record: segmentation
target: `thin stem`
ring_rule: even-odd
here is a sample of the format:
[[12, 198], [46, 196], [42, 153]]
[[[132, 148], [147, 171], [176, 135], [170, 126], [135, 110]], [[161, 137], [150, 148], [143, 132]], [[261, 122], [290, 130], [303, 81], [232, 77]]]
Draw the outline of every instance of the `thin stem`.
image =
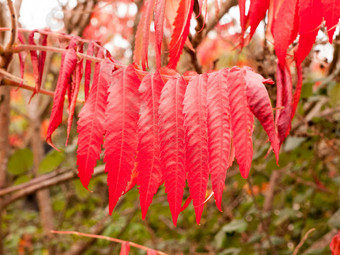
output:
[[[51, 233], [55, 234], [66, 235], [74, 235], [87, 237], [105, 240], [122, 244], [125, 243], [129, 243], [129, 245], [146, 251], [153, 250], [153, 249], [147, 247], [136, 243], [119, 239], [106, 236], [104, 236], [93, 234], [89, 234], [73, 231], [59, 231], [51, 230]], [[166, 255], [166, 253], [159, 251], [154, 250], [157, 254], [164, 255]]]
[[[13, 53], [18, 53], [22, 51], [31, 50], [48, 51], [60, 53], [63, 53], [67, 51], [67, 49], [60, 48], [48, 46], [34, 45], [20, 44], [22, 45], [17, 45], [13, 47]], [[94, 62], [101, 62], [103, 59], [91, 56], [82, 53], [76, 52], [77, 56], [84, 59], [93, 61]]]
[[305, 242], [310, 234], [314, 231], [315, 231], [315, 228], [312, 228], [308, 231], [307, 231], [299, 243], [294, 250], [292, 255], [297, 255], [299, 250]]
[[[8, 86], [20, 88], [32, 91], [34, 91], [34, 87], [26, 84], [24, 83], [22, 83], [7, 79], [4, 79], [2, 80], [3, 84], [0, 84], [0, 86]], [[52, 91], [47, 90], [43, 89], [40, 89], [39, 93], [52, 97], [54, 97], [54, 92]], [[77, 98], [77, 103], [84, 103], [84, 100], [78, 99]], [[65, 98], [68, 98], [66, 94]]]
[[252, 184], [249, 177], [248, 179], [247, 177], [247, 182], [250, 190], [253, 202], [258, 212], [258, 214], [262, 228], [265, 234], [267, 240], [269, 244], [270, 248], [272, 252], [272, 254], [277, 255], [277, 251], [276, 251], [272, 242], [270, 238], [270, 236], [266, 225], [264, 222], [261, 212], [260, 207], [256, 200], [255, 194], [254, 193]]
[[[44, 30], [37, 30], [38, 33], [45, 35], [52, 36], [56, 37], [63, 38], [70, 40], [74, 38], [74, 36], [61, 33]], [[100, 48], [103, 47], [96, 42], [91, 40], [84, 39], [80, 37], [77, 37], [77, 40], [86, 43], [94, 43], [95, 46]], [[32, 30], [21, 28], [17, 28], [17, 31], [21, 32], [25, 32], [29, 33], [33, 31]], [[0, 32], [10, 31], [11, 29], [12, 28], [4, 27], [0, 27]]]
[[[13, 52], [16, 53], [27, 50], [33, 50], [48, 51], [60, 53], [63, 53], [68, 50], [64, 49], [55, 47], [48, 46], [34, 45], [20, 44], [22, 45], [17, 45], [13, 47]], [[90, 60], [95, 62], [99, 62], [103, 60], [103, 59], [91, 56], [81, 53], [77, 52], [77, 56], [84, 59]], [[139, 70], [140, 69], [135, 69], [136, 72], [142, 77], [146, 76], [150, 72]], [[116, 62], [112, 64], [117, 68], [122, 68], [126, 67], [126, 65], [120, 64]], [[190, 76], [183, 76], [183, 78], [187, 81], [188, 81], [194, 76], [188, 75]], [[162, 74], [161, 76], [166, 79], [170, 79], [172, 76]]]

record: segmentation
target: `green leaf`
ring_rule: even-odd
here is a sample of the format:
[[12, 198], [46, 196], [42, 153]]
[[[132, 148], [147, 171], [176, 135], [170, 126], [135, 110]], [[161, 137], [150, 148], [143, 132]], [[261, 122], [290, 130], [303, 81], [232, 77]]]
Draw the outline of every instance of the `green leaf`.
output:
[[27, 175], [22, 175], [24, 176], [20, 176], [15, 180], [14, 185], [16, 185], [24, 183], [29, 181], [30, 179], [31, 181], [31, 176]]
[[215, 244], [217, 248], [221, 248], [223, 246], [223, 242], [225, 239], [227, 233], [238, 232], [236, 233], [241, 233], [245, 231], [247, 229], [248, 225], [243, 219], [237, 220], [239, 219], [234, 219], [236, 220], [233, 220], [229, 223], [223, 226], [217, 234], [216, 233], [215, 240]]
[[13, 155], [9, 158], [8, 167], [8, 172], [13, 175], [20, 175], [25, 173], [32, 167], [33, 163], [33, 153], [28, 149], [20, 149], [16, 151], [15, 151]]
[[240, 233], [244, 232], [247, 228], [248, 224], [243, 220], [234, 220], [224, 226], [223, 227], [221, 230], [222, 231], [225, 233], [237, 232]]
[[62, 163], [65, 158], [65, 153], [61, 151], [59, 152], [55, 150], [51, 150], [45, 157], [41, 162], [38, 169], [38, 173], [41, 174], [47, 173], [53, 171]]
[[328, 90], [328, 94], [330, 98], [329, 101], [332, 106], [333, 107], [337, 106], [338, 102], [339, 104], [340, 98], [340, 83], [338, 83], [333, 86], [331, 86]]
[[301, 98], [308, 98], [312, 96], [313, 94], [313, 87], [314, 83], [310, 82], [306, 83], [304, 83], [302, 87], [301, 94]]

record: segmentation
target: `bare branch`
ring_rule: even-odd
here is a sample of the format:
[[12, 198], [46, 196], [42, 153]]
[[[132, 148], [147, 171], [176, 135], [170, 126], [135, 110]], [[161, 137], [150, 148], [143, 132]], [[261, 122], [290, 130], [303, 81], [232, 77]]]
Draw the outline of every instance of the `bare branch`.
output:
[[10, 39], [6, 47], [6, 48], [10, 49], [15, 42], [17, 37], [17, 20], [14, 6], [12, 0], [7, 0], [8, 7], [10, 12], [11, 20], [11, 34]]
[[[93, 234], [89, 234], [73, 231], [56, 231], [52, 230], [51, 233], [65, 235], [74, 235], [87, 237], [105, 240], [122, 244], [127, 242], [130, 246], [141, 249], [146, 251], [150, 250], [154, 250], [152, 249], [147, 247], [136, 243], [119, 239], [106, 236], [97, 235]], [[156, 253], [162, 255], [166, 255], [166, 253], [159, 251], [157, 251], [155, 250]]]
[[310, 230], [306, 232], [306, 233], [299, 243], [294, 250], [293, 254], [291, 255], [297, 255], [299, 250], [305, 242], [310, 234], [314, 231], [315, 231], [315, 228], [311, 228]]
[[[8, 79], [4, 78], [6, 79], [3, 79], [2, 84], [0, 84], [0, 88], [2, 86], [7, 86], [16, 87], [27, 90], [34, 91], [34, 87], [24, 83], [20, 84], [22, 83]], [[52, 97], [54, 97], [54, 92], [52, 91], [47, 90], [43, 89], [40, 89], [39, 93], [42, 94]], [[78, 99], [77, 98], [77, 102], [83, 104], [84, 102], [84, 100]], [[67, 95], [65, 96], [66, 100], [68, 98]], [[17, 78], [15, 79], [20, 79], [20, 78], [15, 76]], [[0, 68], [0, 73], [2, 73], [1, 70]]]
[[[17, 200], [30, 194], [34, 193], [39, 190], [53, 186], [71, 180], [78, 178], [77, 173], [77, 171], [73, 170], [68, 172], [67, 172], [45, 180], [37, 183], [33, 180], [27, 183], [32, 183], [30, 186], [30, 184], [26, 187], [19, 190], [8, 198], [4, 200], [3, 204], [3, 208]], [[97, 176], [103, 174], [104, 172], [105, 167], [103, 166], [99, 166], [94, 169], [94, 171], [93, 176]]]

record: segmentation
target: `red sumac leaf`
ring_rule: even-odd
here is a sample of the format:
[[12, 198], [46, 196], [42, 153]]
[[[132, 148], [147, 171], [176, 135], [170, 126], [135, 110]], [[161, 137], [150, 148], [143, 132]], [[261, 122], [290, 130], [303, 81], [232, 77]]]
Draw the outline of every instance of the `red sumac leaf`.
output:
[[292, 95], [292, 78], [289, 70], [287, 66], [282, 66], [278, 64], [276, 78], [277, 76], [277, 100], [276, 107], [277, 109], [275, 118], [275, 122], [277, 126], [278, 130], [278, 134], [280, 141], [281, 145], [289, 132], [291, 123], [292, 109], [293, 104]]
[[298, 0], [286, 0], [282, 2], [282, 4], [277, 15], [278, 19], [274, 21], [272, 30], [274, 39], [275, 51], [278, 59], [281, 66], [285, 65], [286, 59], [287, 50], [292, 41], [296, 38], [299, 24], [297, 19], [298, 17]]
[[231, 141], [232, 137], [231, 124], [230, 107], [228, 87], [228, 81], [229, 69], [224, 69], [220, 71], [211, 73], [208, 76], [207, 102], [208, 108], [208, 118], [209, 150], [209, 164], [211, 176], [212, 187], [217, 206], [220, 211], [222, 211], [221, 204], [227, 169], [231, 166], [233, 159], [231, 153], [232, 144]]
[[157, 68], [161, 68], [161, 49], [163, 37], [163, 29], [165, 10], [166, 0], [156, 0], [155, 5], [154, 17], [155, 37], [155, 42], [156, 48], [155, 46], [156, 56], [156, 62]]
[[157, 252], [154, 250], [150, 249], [147, 251], [147, 255], [157, 255]]
[[126, 241], [127, 242], [122, 243], [121, 246], [120, 255], [128, 255], [130, 251], [130, 243]]
[[[90, 84], [91, 76], [91, 67], [92, 61], [88, 60], [86, 60], [85, 65], [85, 72], [84, 85], [85, 101], [87, 100], [89, 93]], [[91, 42], [88, 46], [86, 54], [89, 56], [92, 56], [94, 51], [94, 42]]]
[[300, 36], [299, 41], [298, 48], [295, 54], [295, 58], [297, 65], [300, 65], [305, 58], [311, 50], [319, 30], [319, 27], [322, 21], [322, 7], [321, 0], [304, 0], [299, 2], [299, 15], [300, 19], [299, 32]]
[[253, 152], [252, 140], [253, 122], [253, 116], [249, 108], [247, 100], [246, 91], [246, 85], [245, 80], [243, 75], [243, 71], [236, 67], [230, 69], [228, 78], [229, 94], [231, 116], [231, 120], [233, 135], [233, 144], [235, 148], [235, 154], [237, 161], [239, 165], [240, 171], [243, 178], [247, 178], [250, 170], [252, 160]]
[[46, 140], [48, 144], [50, 144], [53, 148], [57, 149], [53, 144], [51, 138], [52, 134], [62, 121], [62, 117], [65, 97], [67, 87], [70, 86], [70, 78], [76, 66], [77, 61], [77, 57], [76, 53], [74, 49], [70, 49], [65, 51], [62, 55], [61, 64], [57, 85], [54, 93], [53, 104], [50, 118], [50, 122], [48, 127]]
[[105, 134], [104, 149], [105, 147], [104, 162], [106, 163], [105, 170], [108, 174], [107, 180], [109, 188], [109, 211], [111, 214], [120, 196], [124, 191], [130, 179], [135, 160], [138, 139], [137, 134], [137, 123], [139, 116], [139, 102], [138, 89], [140, 81], [134, 70], [133, 65], [129, 65], [128, 67], [119, 69], [113, 73], [112, 81], [107, 92], [109, 92], [104, 124]]
[[276, 157], [277, 163], [279, 156], [279, 149], [280, 145], [275, 125], [274, 120], [271, 102], [267, 90], [263, 84], [264, 78], [260, 75], [254, 72], [249, 68], [242, 68], [245, 72], [244, 76], [246, 81], [247, 89], [247, 99], [249, 107], [252, 112], [258, 119], [263, 127], [267, 133]]
[[181, 210], [182, 199], [184, 190], [186, 177], [185, 166], [185, 145], [184, 140], [185, 138], [183, 108], [183, 101], [186, 87], [186, 83], [182, 77], [172, 78], [165, 84], [161, 94], [159, 110], [160, 126], [161, 156], [161, 160], [162, 172], [165, 184], [166, 191], [174, 225], [176, 225], [178, 216]]
[[77, 163], [78, 167], [78, 175], [84, 187], [87, 188], [97, 161], [100, 157], [101, 150], [101, 146], [103, 142], [105, 111], [107, 103], [107, 92], [114, 66], [111, 62], [106, 60], [100, 63], [96, 63], [94, 75], [93, 83], [89, 97], [79, 114], [79, 119], [77, 124], [78, 138]]
[[192, 14], [194, 1], [192, 0], [181, 0], [178, 8], [176, 17], [173, 24], [174, 28], [169, 47], [169, 60], [168, 67], [174, 69], [176, 68], [179, 59], [183, 49], [184, 44], [187, 39], [189, 33], [190, 23], [191, 18]]
[[189, 82], [185, 93], [183, 105], [184, 123], [187, 144], [186, 147], [186, 167], [188, 184], [196, 215], [196, 221], [199, 225], [206, 195], [206, 190], [209, 178], [208, 157], [208, 141], [207, 118], [207, 74], [197, 75], [191, 78]]
[[270, 0], [251, 0], [248, 14], [248, 18], [250, 27], [250, 30], [249, 39], [251, 39], [256, 30], [257, 27], [261, 21], [265, 17], [267, 10], [269, 7]]
[[[69, 115], [67, 125], [67, 136], [65, 146], [67, 146], [70, 133], [74, 114], [76, 104], [80, 87], [80, 83], [83, 75], [83, 59], [79, 59], [77, 62], [76, 66], [75, 71], [72, 78], [73, 78], [72, 82], [73, 90], [72, 97], [68, 98], [69, 102]], [[82, 47], [82, 45], [79, 51], [81, 53], [83, 52]]]
[[140, 117], [138, 123], [138, 130], [139, 140], [137, 162], [138, 162], [137, 169], [138, 174], [137, 183], [139, 186], [140, 202], [142, 213], [142, 218], [145, 218], [147, 211], [158, 188], [162, 182], [162, 175], [160, 165], [160, 154], [159, 119], [159, 103], [161, 92], [164, 86], [164, 84], [158, 71], [154, 74], [149, 74], [143, 79], [139, 88], [139, 92], [141, 93], [141, 104]]
[[[27, 56], [27, 52], [25, 51], [23, 51], [18, 53], [19, 57], [20, 67], [20, 74], [22, 80], [24, 78], [25, 62]], [[18, 33], [18, 41], [23, 44], [25, 44], [25, 39], [23, 35], [19, 32]], [[24, 83], [22, 82], [21, 81], [20, 86]]]
[[[32, 98], [36, 93], [38, 87], [40, 87], [39, 82], [40, 78], [39, 71], [39, 65], [38, 54], [36, 50], [30, 50], [31, 60], [33, 69], [33, 73], [35, 80], [36, 85], [32, 95], [30, 99], [31, 100]], [[28, 37], [28, 41], [30, 45], [36, 45], [34, 39], [34, 35], [37, 30], [33, 30], [29, 35]]]
[[334, 33], [336, 29], [336, 25], [339, 23], [340, 15], [340, 5], [338, 0], [321, 0], [323, 13], [324, 18], [326, 22], [327, 31], [328, 31], [329, 42], [332, 44], [333, 38]]

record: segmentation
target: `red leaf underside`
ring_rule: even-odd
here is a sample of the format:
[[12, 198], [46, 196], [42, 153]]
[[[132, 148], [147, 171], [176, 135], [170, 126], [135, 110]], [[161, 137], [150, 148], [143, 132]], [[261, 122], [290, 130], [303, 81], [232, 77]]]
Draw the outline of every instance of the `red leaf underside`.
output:
[[121, 245], [120, 255], [128, 255], [130, 251], [130, 246], [129, 242], [123, 242]]
[[163, 30], [164, 20], [165, 10], [166, 0], [156, 0], [155, 5], [154, 18], [155, 36], [156, 62], [157, 68], [161, 68], [161, 49], [163, 37]]
[[263, 127], [267, 133], [276, 157], [278, 163], [279, 151], [279, 141], [275, 126], [271, 102], [267, 90], [263, 84], [264, 78], [260, 75], [254, 72], [248, 68], [243, 68], [245, 72], [245, 78], [247, 86], [247, 99], [250, 109], [260, 122]]
[[96, 63], [94, 75], [93, 83], [89, 97], [84, 106], [80, 111], [77, 130], [79, 134], [78, 137], [77, 163], [78, 167], [78, 175], [85, 188], [87, 188], [97, 161], [100, 157], [101, 150], [101, 146], [103, 142], [105, 111], [107, 103], [107, 91], [114, 66], [110, 61], [105, 61], [101, 63]]
[[149, 74], [143, 78], [139, 91], [141, 94], [141, 104], [140, 117], [138, 123], [138, 132], [139, 140], [137, 162], [138, 162], [137, 169], [138, 174], [137, 183], [139, 186], [140, 202], [142, 213], [142, 218], [144, 219], [153, 197], [156, 193], [158, 188], [162, 182], [162, 175], [160, 165], [160, 154], [159, 119], [159, 103], [161, 92], [164, 86], [164, 84], [158, 71], [154, 74]]
[[104, 160], [106, 163], [105, 170], [108, 174], [107, 180], [109, 188], [109, 211], [111, 214], [120, 196], [124, 191], [130, 179], [132, 170], [134, 165], [137, 147], [137, 123], [139, 116], [139, 102], [138, 89], [140, 82], [132, 65], [120, 69], [113, 74], [112, 81], [109, 87], [108, 92], [109, 92], [104, 124], [105, 134], [104, 149], [105, 147]]
[[187, 143], [186, 148], [186, 167], [188, 184], [196, 215], [196, 221], [199, 225], [203, 210], [209, 176], [208, 159], [208, 141], [207, 118], [207, 74], [197, 75], [190, 80], [186, 90], [183, 104], [184, 122]]
[[222, 211], [221, 204], [227, 169], [231, 166], [233, 160], [231, 158], [231, 150], [232, 144], [231, 140], [232, 136], [231, 129], [230, 104], [229, 100], [228, 81], [229, 69], [224, 69], [218, 72], [210, 73], [208, 76], [207, 103], [208, 107], [208, 122], [209, 144], [209, 164], [211, 176], [212, 187], [217, 206], [220, 211]]
[[46, 140], [50, 145], [56, 149], [52, 142], [51, 137], [56, 128], [59, 126], [62, 121], [62, 117], [65, 97], [66, 92], [67, 88], [71, 85], [70, 82], [70, 78], [76, 66], [77, 61], [77, 57], [76, 53], [73, 48], [65, 51], [62, 55], [61, 65], [57, 85], [54, 93], [53, 104], [50, 119], [49, 127], [48, 127]]
[[182, 199], [185, 185], [186, 172], [185, 171], [185, 154], [184, 143], [185, 133], [184, 128], [183, 103], [186, 86], [186, 84], [183, 77], [169, 79], [163, 89], [161, 94], [159, 110], [160, 126], [161, 156], [161, 167], [165, 185], [166, 191], [174, 225], [176, 225], [178, 216], [181, 210]]
[[168, 67], [174, 69], [176, 68], [179, 59], [185, 42], [187, 39], [189, 32], [191, 16], [192, 16], [194, 0], [181, 0], [177, 11], [177, 15], [175, 19], [173, 24], [174, 28], [169, 47], [169, 60]]
[[246, 84], [243, 75], [243, 71], [238, 68], [232, 68], [229, 73], [228, 80], [229, 92], [230, 104], [231, 116], [231, 120], [233, 135], [233, 144], [235, 148], [235, 154], [237, 161], [239, 165], [240, 171], [243, 178], [247, 178], [250, 170], [253, 153], [252, 139], [253, 123], [253, 117], [248, 105], [246, 93]]
[[[85, 65], [85, 70], [84, 85], [85, 101], [86, 101], [89, 95], [90, 82], [91, 78], [91, 66], [92, 62], [90, 60], [86, 60]], [[94, 42], [91, 42], [88, 46], [87, 52], [85, 53], [89, 56], [92, 56], [94, 52]]]

